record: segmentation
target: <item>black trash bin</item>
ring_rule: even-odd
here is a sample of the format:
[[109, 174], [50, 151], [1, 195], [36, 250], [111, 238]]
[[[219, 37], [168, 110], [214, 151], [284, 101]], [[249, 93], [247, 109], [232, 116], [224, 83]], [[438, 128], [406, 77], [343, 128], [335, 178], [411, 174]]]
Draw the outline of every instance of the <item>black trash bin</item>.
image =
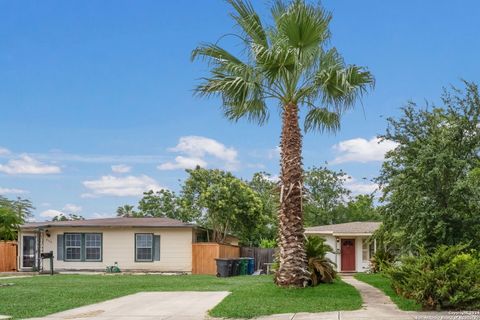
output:
[[216, 276], [219, 277], [229, 277], [231, 274], [231, 262], [229, 259], [225, 259], [219, 258], [218, 259], [214, 259], [216, 260], [217, 270]]

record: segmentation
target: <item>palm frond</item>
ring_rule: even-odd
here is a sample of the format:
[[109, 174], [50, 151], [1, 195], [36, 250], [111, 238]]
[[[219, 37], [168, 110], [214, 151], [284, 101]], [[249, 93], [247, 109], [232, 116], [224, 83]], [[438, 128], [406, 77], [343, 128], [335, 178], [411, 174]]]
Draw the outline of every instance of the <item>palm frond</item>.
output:
[[250, 121], [262, 124], [268, 119], [269, 114], [264, 99], [263, 95], [265, 91], [262, 84], [262, 77], [254, 66], [249, 65], [234, 59], [217, 60], [216, 67], [211, 70], [211, 76], [208, 78], [203, 78], [201, 83], [195, 88], [195, 93], [201, 96], [218, 96], [222, 98], [222, 108], [227, 119], [235, 121], [245, 117]]
[[321, 7], [308, 4], [301, 0], [297, 0], [287, 7], [283, 2], [278, 2], [274, 7], [273, 13], [278, 32], [284, 36], [288, 41], [289, 45], [294, 48], [303, 49], [322, 47], [329, 38], [330, 34], [328, 26], [332, 16]]
[[340, 128], [340, 116], [338, 113], [330, 111], [325, 108], [312, 108], [307, 114], [304, 121], [304, 128], [306, 132], [316, 130], [323, 132], [325, 131], [334, 132], [338, 131]]
[[232, 17], [242, 29], [249, 38], [255, 43], [264, 47], [268, 47], [268, 42], [266, 33], [263, 26], [260, 18], [253, 8], [252, 4], [248, 1], [240, 0], [226, 0], [235, 10], [237, 14], [231, 14]]
[[233, 55], [226, 50], [215, 44], [209, 43], [202, 43], [196, 48], [192, 51], [191, 56], [192, 61], [200, 58], [214, 64], [219, 64], [223, 63], [228, 62], [236, 64], [243, 64], [243, 62]]
[[353, 65], [348, 66], [344, 66], [343, 61], [340, 63], [338, 60], [337, 63], [331, 65], [320, 69], [314, 78], [313, 85], [318, 87], [321, 95], [322, 102], [327, 105], [331, 105], [335, 107], [339, 113], [353, 106], [354, 102], [361, 98], [368, 90], [368, 89], [373, 87], [375, 82], [371, 73], [367, 70], [365, 68]]
[[265, 78], [270, 80], [270, 84], [279, 79], [285, 78], [286, 74], [292, 72], [295, 66], [295, 54], [294, 49], [283, 46], [279, 43], [275, 43], [272, 47], [267, 48], [253, 44], [252, 49], [256, 64], [261, 68]]
[[223, 109], [224, 111], [224, 116], [228, 119], [232, 121], [237, 121], [243, 118], [247, 118], [247, 120], [253, 122], [257, 123], [261, 125], [267, 121], [269, 117], [269, 112], [264, 100], [262, 97], [253, 97], [249, 99], [242, 102], [229, 101], [224, 101]]
[[218, 96], [222, 98], [224, 115], [229, 119], [235, 121], [245, 117], [252, 121], [262, 123], [268, 119], [268, 111], [264, 99], [273, 98], [283, 105], [293, 103], [309, 107], [304, 126], [306, 131], [316, 130], [336, 132], [340, 126], [340, 117], [345, 110], [352, 107], [356, 101], [364, 95], [370, 87], [374, 87], [374, 78], [367, 69], [354, 65], [347, 65], [335, 49], [326, 50], [325, 46], [330, 38], [329, 26], [332, 16], [319, 5], [310, 4], [305, 0], [275, 0], [271, 10], [273, 25], [265, 27], [249, 0], [226, 0], [233, 8], [231, 15], [243, 34], [239, 36], [242, 40], [243, 52], [240, 58], [216, 44], [202, 43], [192, 53], [192, 60], [201, 59], [207, 61], [210, 67], [209, 77], [203, 78], [195, 93], [204, 96]]

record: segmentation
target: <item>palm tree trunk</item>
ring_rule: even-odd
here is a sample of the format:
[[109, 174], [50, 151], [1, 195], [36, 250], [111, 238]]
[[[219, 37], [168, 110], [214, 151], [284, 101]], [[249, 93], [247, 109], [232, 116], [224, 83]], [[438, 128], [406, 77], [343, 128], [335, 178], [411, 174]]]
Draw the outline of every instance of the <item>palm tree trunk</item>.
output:
[[309, 278], [305, 248], [305, 241], [303, 221], [302, 194], [303, 189], [302, 150], [302, 137], [299, 125], [298, 112], [298, 105], [290, 103], [283, 107], [282, 120], [281, 149], [281, 175], [280, 179], [281, 187], [279, 221], [279, 268], [276, 274], [275, 281], [278, 286], [288, 286], [303, 287], [307, 285]]

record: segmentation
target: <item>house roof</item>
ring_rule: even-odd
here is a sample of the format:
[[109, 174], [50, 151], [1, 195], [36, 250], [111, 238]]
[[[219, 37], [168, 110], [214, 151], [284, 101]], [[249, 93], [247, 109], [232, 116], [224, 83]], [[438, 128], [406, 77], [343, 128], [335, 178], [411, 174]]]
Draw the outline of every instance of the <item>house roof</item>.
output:
[[39, 228], [68, 227], [147, 227], [186, 228], [193, 228], [197, 225], [185, 223], [181, 221], [169, 218], [144, 217], [140, 218], [126, 217], [117, 217], [115, 218], [91, 219], [83, 220], [61, 221], [34, 222], [23, 224], [20, 229]]
[[380, 226], [382, 222], [351, 222], [347, 223], [317, 226], [306, 228], [306, 234], [329, 234], [333, 235], [342, 234], [361, 234], [370, 235], [374, 233]]

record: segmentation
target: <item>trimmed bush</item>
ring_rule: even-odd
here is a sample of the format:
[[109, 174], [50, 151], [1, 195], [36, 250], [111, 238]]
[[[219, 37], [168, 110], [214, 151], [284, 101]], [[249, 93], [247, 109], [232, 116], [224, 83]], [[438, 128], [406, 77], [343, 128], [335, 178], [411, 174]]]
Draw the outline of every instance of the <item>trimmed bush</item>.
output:
[[392, 279], [392, 285], [398, 294], [415, 300], [426, 309], [451, 309], [476, 310], [480, 308], [480, 259], [477, 251], [466, 250], [467, 245], [446, 246], [442, 245], [429, 255], [425, 250], [420, 250], [417, 256], [404, 256], [398, 263], [387, 270], [387, 275]]

